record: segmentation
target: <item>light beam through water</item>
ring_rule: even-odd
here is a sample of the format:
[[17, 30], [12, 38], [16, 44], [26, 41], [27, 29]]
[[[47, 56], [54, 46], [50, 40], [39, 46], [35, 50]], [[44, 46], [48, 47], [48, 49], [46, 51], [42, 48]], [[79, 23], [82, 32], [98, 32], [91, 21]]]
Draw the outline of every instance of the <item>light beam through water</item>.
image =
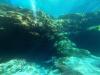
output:
[[36, 16], [36, 10], [37, 12], [36, 7], [36, 1], [34, 0], [30, 0], [31, 7], [33, 12], [33, 16], [36, 18], [37, 14]]

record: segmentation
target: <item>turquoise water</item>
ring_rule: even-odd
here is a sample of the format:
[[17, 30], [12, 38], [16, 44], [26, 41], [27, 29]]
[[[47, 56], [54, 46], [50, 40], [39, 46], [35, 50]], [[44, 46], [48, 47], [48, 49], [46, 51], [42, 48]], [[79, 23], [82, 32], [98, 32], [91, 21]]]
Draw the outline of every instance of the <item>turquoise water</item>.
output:
[[0, 75], [100, 75], [100, 0], [49, 0], [0, 0]]
[[[58, 17], [56, 16], [63, 15], [69, 13], [75, 13], [79, 12], [86, 13], [95, 11], [100, 10], [100, 0], [93, 0], [95, 1], [87, 0], [32, 0], [35, 1], [35, 5], [37, 9], [37, 10], [41, 10], [44, 11], [49, 14], [53, 16], [55, 16]], [[30, 0], [23, 0], [25, 1], [21, 0], [1, 0], [4, 2], [5, 1], [9, 1], [8, 4], [11, 3], [13, 5], [25, 8], [30, 8], [31, 6]]]

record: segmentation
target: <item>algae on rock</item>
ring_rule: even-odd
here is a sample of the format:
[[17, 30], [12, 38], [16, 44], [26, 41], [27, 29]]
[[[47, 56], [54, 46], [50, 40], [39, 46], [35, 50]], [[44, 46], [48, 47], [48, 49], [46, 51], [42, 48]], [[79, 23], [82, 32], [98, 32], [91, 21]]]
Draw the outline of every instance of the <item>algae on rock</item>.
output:
[[[98, 63], [100, 59], [96, 57], [93, 56], [89, 50], [83, 48], [81, 49], [78, 45], [74, 40], [74, 39], [77, 35], [81, 34], [84, 36], [86, 36], [81, 33], [85, 32], [96, 31], [100, 33], [99, 29], [100, 21], [99, 22], [100, 17], [98, 16], [100, 13], [100, 12], [95, 13], [81, 14], [78, 13], [74, 14], [65, 15], [57, 19], [55, 19], [53, 18], [41, 11], [37, 11], [37, 18], [36, 18], [32, 15], [32, 11], [27, 9], [18, 8], [10, 7], [7, 5], [0, 5], [1, 6], [0, 9], [0, 56], [2, 64], [0, 64], [0, 73], [3, 74], [9, 74], [15, 72], [16, 72], [15, 75], [20, 74], [25, 74], [31, 70], [30, 75], [36, 74], [49, 75], [66, 75], [66, 73], [71, 72], [70, 74], [76, 73], [76, 75], [84, 75], [85, 71], [84, 67], [88, 66], [86, 72], [88, 71], [90, 67], [94, 67], [92, 69], [93, 72], [98, 72], [93, 74], [99, 75], [100, 74], [99, 67], [95, 66], [100, 64], [97, 64], [97, 61]], [[37, 63], [31, 67], [29, 62], [17, 60], [12, 60], [14, 59], [23, 59]], [[39, 66], [40, 64], [44, 65], [45, 64], [46, 65], [50, 64], [52, 66], [48, 66], [51, 67], [46, 69], [43, 67], [43, 68]], [[5, 61], [9, 60], [12, 59], [10, 62], [4, 63]], [[85, 63], [87, 62], [89, 64], [84, 64], [85, 61]], [[90, 72], [85, 75], [91, 74]], [[11, 66], [15, 64], [15, 67]], [[96, 19], [98, 20], [94, 20], [94, 18]], [[37, 67], [38, 62], [39, 64]], [[5, 71], [6, 69], [6, 72], [2, 72]], [[90, 60], [90, 62], [87, 61]], [[18, 65], [18, 66], [16, 65], [17, 63]], [[81, 70], [78, 69], [82, 68], [81, 69]], [[84, 72], [81, 71], [83, 70]], [[43, 73], [40, 72], [42, 71]], [[5, 65], [5, 69], [4, 67]], [[17, 69], [17, 73], [16, 71]]]

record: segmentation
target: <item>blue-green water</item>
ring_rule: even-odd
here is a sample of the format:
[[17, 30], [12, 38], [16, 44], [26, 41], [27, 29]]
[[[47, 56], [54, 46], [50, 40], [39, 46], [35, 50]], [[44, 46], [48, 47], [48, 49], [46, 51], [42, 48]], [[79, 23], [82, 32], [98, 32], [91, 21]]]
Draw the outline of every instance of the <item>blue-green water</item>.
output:
[[0, 0], [0, 52], [0, 75], [100, 75], [100, 0], [48, 0]]
[[[35, 1], [35, 5], [37, 9], [37, 10], [41, 10], [44, 11], [49, 14], [57, 17], [57, 16], [66, 14], [71, 13], [78, 13], [76, 12], [86, 13], [100, 10], [100, 0], [92, 0], [94, 1], [88, 0], [32, 0]], [[26, 8], [30, 8], [31, 6], [30, 0], [1, 0], [1, 2], [4, 1], [2, 2], [7, 1], [8, 1], [8, 5], [10, 2], [10, 4], [21, 7]]]

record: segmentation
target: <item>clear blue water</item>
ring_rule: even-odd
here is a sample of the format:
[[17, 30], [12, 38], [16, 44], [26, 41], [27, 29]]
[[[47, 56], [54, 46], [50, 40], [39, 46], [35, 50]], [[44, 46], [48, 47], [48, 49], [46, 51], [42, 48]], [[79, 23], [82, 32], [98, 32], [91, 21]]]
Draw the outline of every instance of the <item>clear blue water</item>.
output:
[[[61, 18], [57, 19], [59, 18], [51, 19], [54, 21], [53, 23], [56, 23], [57, 20], [59, 24], [59, 20], [62, 24], [60, 26], [64, 28], [62, 31], [63, 32], [56, 32], [59, 34], [56, 39], [59, 39], [59, 36], [65, 35], [63, 40], [61, 36], [61, 40], [59, 41], [57, 41], [58, 46], [60, 46], [59, 49], [64, 50], [62, 49], [67, 50], [66, 47], [69, 46], [68, 49], [68, 51], [64, 51], [69, 53], [70, 47], [70, 44], [68, 43], [69, 45], [66, 43], [71, 41], [65, 41], [69, 39], [76, 44], [79, 50], [78, 52], [78, 49], [75, 53], [72, 51], [72, 56], [68, 57], [67, 56], [63, 58], [60, 62], [60, 60], [56, 62], [54, 57], [53, 59], [52, 54], [55, 54], [55, 53], [51, 51], [51, 44], [53, 44], [55, 42], [47, 39], [49, 38], [43, 38], [43, 40], [48, 40], [43, 42], [39, 37], [40, 44], [39, 45], [38, 44], [34, 43], [34, 48], [36, 48], [36, 54], [34, 51], [34, 55], [30, 50], [29, 52], [29, 56], [32, 56], [30, 55], [31, 53], [33, 57], [28, 57], [27, 53], [25, 54], [27, 59], [31, 59], [34, 60], [35, 56], [39, 58], [38, 59], [36, 58], [41, 64], [41, 58], [46, 59], [45, 57], [51, 56], [50, 57], [50, 60], [49, 60], [44, 63], [43, 61], [43, 67], [44, 67], [44, 64], [52, 65], [48, 63], [50, 62], [54, 62], [51, 64], [54, 64], [63, 70], [64, 70], [65, 74], [64, 72], [63, 75], [80, 75], [81, 74], [74, 74], [76, 73], [75, 71], [82, 73], [81, 75], [96, 75], [100, 75], [100, 34], [100, 24], [99, 19], [100, 21], [100, 16], [97, 14], [93, 12], [97, 11], [100, 11], [100, 0], [0, 0], [1, 5], [3, 3], [22, 8], [27, 8], [32, 10], [33, 12], [33, 16], [37, 16], [36, 11], [40, 10], [43, 11], [49, 15], [56, 17], [58, 17], [62, 15], [65, 15], [60, 19]], [[51, 70], [51, 68], [47, 70], [47, 67], [46, 69], [41, 67], [38, 63], [34, 63], [33, 60], [31, 66], [29, 62], [21, 60], [11, 59], [12, 60], [5, 63], [4, 61], [2, 65], [0, 62], [0, 75], [62, 75], [55, 72], [58, 70]], [[28, 45], [26, 41], [25, 44], [22, 36], [21, 40], [15, 40], [16, 43], [18, 41], [18, 42], [15, 47], [21, 47], [21, 46], [25, 47], [25, 49], [21, 52], [23, 53], [27, 47], [24, 46]], [[82, 27], [83, 25], [83, 32], [82, 33], [80, 29], [79, 31], [81, 32], [77, 35], [76, 34], [73, 38], [73, 32], [75, 29], [77, 33], [78, 28]], [[68, 39], [65, 39], [66, 37], [65, 37], [67, 33], [67, 24], [69, 27], [69, 31], [72, 31], [72, 36], [67, 37]], [[33, 20], [35, 25], [36, 24], [39, 22], [39, 24], [41, 24], [43, 23], [38, 21], [38, 18], [34, 19], [32, 17], [32, 22], [31, 22], [33, 25]], [[88, 13], [90, 14], [85, 14], [85, 17], [82, 16], [84, 15], [78, 14], [80, 15], [75, 15], [75, 13]], [[1, 30], [3, 30], [2, 22], [1, 20], [0, 23], [0, 31], [2, 34]], [[86, 25], [90, 25], [92, 26], [87, 28], [88, 30], [90, 29], [90, 31], [85, 30], [84, 28]], [[19, 34], [17, 38], [19, 39], [20, 37], [21, 36], [25, 34], [21, 33], [22, 34], [17, 33], [18, 34]], [[39, 36], [38, 35], [38, 34], [34, 32], [34, 29], [32, 34]], [[71, 14], [71, 16], [68, 16], [66, 17], [66, 13], [67, 14]], [[63, 26], [63, 20], [66, 26], [65, 27], [65, 28]], [[7, 55], [4, 56], [10, 55], [9, 53], [4, 51]], [[0, 19], [2, 19], [2, 15], [0, 13]], [[26, 35], [25, 39], [30, 38], [30, 36], [27, 37]], [[24, 19], [19, 16], [18, 15], [19, 19]], [[75, 48], [73, 46], [72, 50], [77, 49]], [[95, 33], [95, 28], [97, 28], [97, 33], [96, 31]], [[8, 25], [8, 21], [7, 24], [5, 23], [3, 23], [5, 25]], [[80, 21], [80, 17], [81, 15], [82, 19]], [[37, 48], [37, 45], [39, 46], [41, 48]], [[94, 29], [94, 30], [93, 33], [91, 29]], [[35, 40], [31, 42], [38, 42], [36, 41]], [[27, 17], [27, 19], [30, 19], [30, 17]], [[27, 21], [26, 20], [25, 25], [27, 24]], [[42, 46], [44, 50], [43, 49], [41, 53]], [[47, 19], [46, 21], [46, 22], [48, 26]], [[2, 36], [0, 33], [0, 38]], [[5, 41], [9, 43], [6, 44], [9, 44], [10, 43], [7, 41]], [[19, 41], [21, 42], [23, 42], [19, 44]], [[72, 28], [70, 28], [71, 26], [72, 23]], [[4, 44], [4, 49], [5, 49], [5, 45]], [[74, 17], [73, 15], [72, 13], [74, 13]], [[18, 23], [14, 23], [14, 25], [16, 24]], [[40, 50], [38, 53], [38, 49]], [[45, 17], [40, 18], [42, 19]], [[24, 14], [25, 16], [27, 15], [25, 14]], [[13, 19], [9, 20], [12, 21], [12, 20]], [[6, 22], [6, 21], [7, 20], [3, 21]], [[45, 23], [43, 19], [44, 24]], [[82, 25], [82, 26], [80, 26], [78, 25]], [[50, 28], [48, 27], [47, 27], [48, 29]], [[66, 31], [63, 31], [64, 29]], [[51, 32], [50, 35], [52, 35]], [[56, 38], [54, 37], [53, 37], [51, 38]], [[75, 45], [73, 43], [71, 44]], [[51, 72], [50, 73], [50, 74], [47, 73]], [[93, 13], [91, 14], [92, 11]], [[66, 22], [68, 21], [69, 23]], [[59, 26], [58, 27], [60, 30]], [[50, 42], [50, 47], [49, 45]], [[46, 48], [44, 48], [45, 47], [46, 45]], [[1, 57], [0, 60], [1, 62]], [[13, 12], [15, 12], [14, 10]], [[3, 17], [5, 17], [4, 15]], [[66, 18], [62, 18], [64, 17]], [[94, 18], [95, 16], [95, 20]], [[49, 21], [51, 22], [51, 20]], [[24, 23], [23, 21], [22, 23]], [[57, 24], [53, 24], [55, 25]], [[57, 25], [59, 25], [58, 23]], [[96, 25], [97, 27], [95, 27]], [[16, 32], [13, 34], [15, 34]], [[30, 39], [29, 41], [31, 41]], [[4, 41], [2, 42], [4, 43]], [[0, 49], [2, 49], [1, 47]], [[15, 50], [17, 50], [16, 48]], [[49, 51], [50, 48], [50, 52]], [[47, 51], [48, 49], [48, 53]], [[43, 52], [43, 56], [42, 54]], [[3, 53], [2, 55], [4, 55]], [[100, 15], [100, 12], [99, 13]], [[70, 18], [72, 19], [69, 19]], [[64, 32], [66, 33], [63, 33]], [[12, 41], [12, 38], [11, 39]], [[11, 41], [10, 42], [11, 44]], [[12, 47], [12, 44], [11, 45]], [[23, 45], [24, 44], [26, 45]], [[33, 45], [32, 46], [33, 48]], [[12, 55], [12, 52], [11, 53]], [[95, 54], [92, 54], [93, 53]], [[52, 57], [52, 60], [51, 58]]]
[[[46, 13], [56, 17], [60, 15], [62, 15], [72, 13], [77, 13], [81, 12], [84, 13], [91, 12], [95, 11], [100, 10], [100, 0], [92, 0], [94, 1], [88, 0], [34, 0], [32, 1], [36, 1], [35, 7], [36, 5], [37, 10], [41, 10], [46, 12]], [[11, 3], [13, 5], [25, 8], [30, 8], [31, 4], [30, 5], [30, 0], [8, 0], [8, 1], [8, 3]], [[7, 0], [1, 0], [2, 2], [7, 1]]]

